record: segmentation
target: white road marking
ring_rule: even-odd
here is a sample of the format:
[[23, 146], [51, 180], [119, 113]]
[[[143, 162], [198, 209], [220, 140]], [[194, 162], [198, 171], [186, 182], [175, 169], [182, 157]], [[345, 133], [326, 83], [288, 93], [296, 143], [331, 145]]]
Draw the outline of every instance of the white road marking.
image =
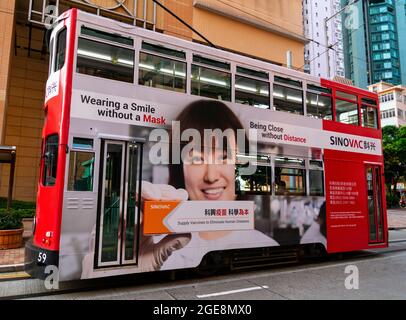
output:
[[251, 287], [247, 288], [225, 291], [213, 293], [200, 295], [196, 295], [197, 298], [203, 298], [219, 296], [232, 294], [251, 291], [257, 290], [261, 290], [269, 288], [268, 286], [254, 286], [256, 287]]

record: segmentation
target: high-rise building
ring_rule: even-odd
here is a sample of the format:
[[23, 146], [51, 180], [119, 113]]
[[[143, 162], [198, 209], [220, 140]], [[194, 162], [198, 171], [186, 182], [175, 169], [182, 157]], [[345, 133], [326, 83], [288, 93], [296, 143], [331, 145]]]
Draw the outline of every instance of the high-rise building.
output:
[[381, 121], [381, 125], [382, 127], [390, 125], [393, 125], [398, 127], [406, 125], [406, 87], [401, 85], [394, 86], [388, 83], [380, 82], [375, 84], [368, 86], [368, 90], [378, 93], [380, 101]]
[[[305, 35], [310, 41], [305, 47], [305, 71], [313, 75], [331, 79], [336, 76], [345, 77], [344, 66], [344, 58], [342, 40], [342, 28], [341, 15], [335, 13], [339, 12], [341, 5], [340, 0], [303, 0], [303, 9], [304, 29]], [[327, 49], [330, 45], [332, 49]]]
[[[354, 2], [353, 0], [342, 0], [342, 6], [352, 7], [352, 10], [346, 10], [342, 16], [343, 22], [343, 36], [344, 44], [346, 76], [354, 81], [354, 84], [361, 87], [365, 87], [370, 84], [382, 81], [396, 85], [402, 83], [406, 85], [406, 0], [359, 0]], [[352, 24], [347, 22], [352, 20]]]

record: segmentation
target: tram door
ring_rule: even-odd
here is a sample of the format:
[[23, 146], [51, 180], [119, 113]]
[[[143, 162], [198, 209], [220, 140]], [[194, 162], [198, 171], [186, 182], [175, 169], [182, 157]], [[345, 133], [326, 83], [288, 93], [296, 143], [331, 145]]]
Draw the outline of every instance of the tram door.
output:
[[140, 188], [142, 149], [142, 145], [138, 143], [120, 141], [102, 140], [99, 191], [98, 220], [97, 267], [118, 266], [124, 265], [137, 264], [138, 248], [138, 240], [140, 219], [138, 191], [137, 188]]
[[366, 167], [367, 189], [368, 208], [369, 222], [369, 241], [371, 244], [384, 242], [384, 223], [383, 219], [382, 196], [382, 189], [381, 168], [378, 166], [369, 165]]

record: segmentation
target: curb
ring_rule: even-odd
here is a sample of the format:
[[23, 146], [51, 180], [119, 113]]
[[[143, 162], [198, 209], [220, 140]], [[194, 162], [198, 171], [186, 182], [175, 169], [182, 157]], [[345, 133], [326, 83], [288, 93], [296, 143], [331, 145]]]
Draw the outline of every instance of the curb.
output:
[[25, 264], [23, 262], [22, 264], [10, 265], [4, 265], [0, 266], [0, 273], [15, 272], [23, 271], [26, 269], [24, 268]]

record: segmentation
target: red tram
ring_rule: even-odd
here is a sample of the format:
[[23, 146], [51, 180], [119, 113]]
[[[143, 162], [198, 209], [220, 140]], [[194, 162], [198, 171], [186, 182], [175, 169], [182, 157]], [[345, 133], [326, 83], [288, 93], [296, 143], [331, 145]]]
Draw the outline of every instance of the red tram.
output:
[[[225, 262], [235, 261], [232, 256], [243, 253], [257, 257], [281, 248], [322, 246], [328, 253], [387, 247], [388, 239], [383, 171], [382, 141], [378, 95], [370, 92], [250, 58], [120, 23], [73, 9], [59, 16], [51, 35], [50, 46], [50, 67], [44, 104], [45, 122], [42, 134], [42, 154], [34, 235], [26, 247], [27, 272], [41, 278], [47, 265], [58, 266], [60, 281], [166, 270], [198, 267], [206, 256], [216, 253]], [[187, 144], [192, 136], [220, 129], [232, 149], [225, 150], [219, 146], [196, 148]], [[240, 146], [241, 140], [255, 146], [254, 151]], [[203, 160], [216, 159], [215, 164]], [[256, 168], [248, 174], [247, 168]]]

